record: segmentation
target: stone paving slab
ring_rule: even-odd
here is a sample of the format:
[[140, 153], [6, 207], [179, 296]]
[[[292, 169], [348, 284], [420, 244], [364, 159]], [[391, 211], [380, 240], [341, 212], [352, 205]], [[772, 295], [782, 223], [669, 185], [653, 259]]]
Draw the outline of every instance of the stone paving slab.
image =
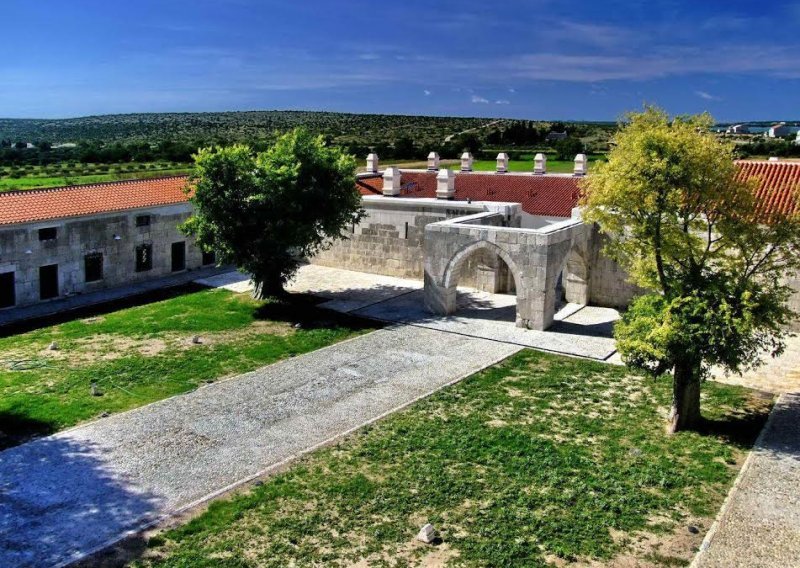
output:
[[800, 336], [787, 338], [786, 350], [780, 357], [774, 358], [765, 355], [765, 364], [759, 368], [745, 372], [741, 375], [732, 374], [726, 375], [720, 370], [712, 370], [712, 379], [720, 382], [748, 387], [778, 394], [788, 392], [800, 392]]
[[783, 394], [779, 399], [767, 424], [742, 470], [716, 522], [707, 536], [692, 566], [696, 568], [787, 568], [800, 566], [800, 394]]
[[219, 383], [0, 452], [0, 566], [41, 567], [69, 562], [151, 523], [215, 495], [299, 454], [519, 351], [518, 346], [404, 325], [380, 330]]
[[[515, 327], [516, 297], [512, 295], [492, 294], [466, 288], [459, 288], [457, 315], [446, 317], [431, 314], [424, 307], [423, 283], [419, 281], [352, 271], [310, 264], [301, 267], [287, 289], [296, 293], [307, 293], [330, 299], [319, 306], [333, 310], [391, 323], [402, 323], [553, 352], [604, 361], [609, 360], [617, 351], [612, 335], [612, 327], [619, 315], [616, 310], [567, 304], [555, 316], [555, 323], [546, 331], [527, 330]], [[198, 282], [241, 292], [251, 288], [246, 276], [236, 273]]]
[[516, 327], [514, 323], [515, 313], [515, 297], [471, 291], [458, 294], [459, 310], [456, 315], [444, 317], [430, 314], [423, 306], [423, 292], [419, 290], [352, 312], [356, 315], [381, 321], [405, 323], [430, 329], [497, 341], [562, 354], [604, 361], [616, 353], [616, 346], [611, 334], [612, 323], [618, 318], [618, 313], [611, 309], [588, 307], [575, 310], [575, 306], [567, 305], [566, 310], [567, 317], [555, 321], [551, 328], [545, 331], [530, 330]]

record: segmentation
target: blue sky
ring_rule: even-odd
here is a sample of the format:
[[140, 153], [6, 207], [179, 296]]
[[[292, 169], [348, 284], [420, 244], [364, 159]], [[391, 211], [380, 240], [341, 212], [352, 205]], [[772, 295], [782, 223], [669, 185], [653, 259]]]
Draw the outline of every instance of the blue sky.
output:
[[0, 36], [5, 44], [0, 64], [0, 117], [62, 117], [125, 112], [297, 109], [387, 113], [512, 117], [538, 119], [613, 120], [646, 102], [659, 104], [674, 114], [708, 110], [719, 120], [800, 119], [800, 1], [582, 1], [448, 1], [194, 0], [3, 0], [0, 9]]

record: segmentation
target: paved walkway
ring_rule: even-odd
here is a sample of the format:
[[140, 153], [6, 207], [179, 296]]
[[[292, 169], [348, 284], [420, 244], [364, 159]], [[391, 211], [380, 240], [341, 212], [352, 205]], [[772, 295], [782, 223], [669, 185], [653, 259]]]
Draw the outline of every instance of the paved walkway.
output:
[[[612, 336], [613, 323], [619, 317], [617, 310], [568, 304], [557, 313], [554, 324], [546, 331], [527, 330], [515, 327], [516, 299], [514, 295], [490, 294], [466, 288], [459, 288], [457, 313], [449, 317], [434, 316], [424, 309], [423, 284], [419, 281], [351, 271], [311, 264], [302, 266], [288, 288], [292, 292], [313, 294], [327, 299], [320, 307], [391, 323], [400, 323], [478, 338], [487, 339], [562, 354], [610, 362], [617, 349]], [[197, 281], [202, 284], [242, 292], [252, 289], [245, 275], [234, 272]]]
[[399, 326], [378, 331], [179, 396], [0, 452], [0, 566], [46, 566], [67, 563], [146, 525], [206, 499], [262, 473], [292, 457], [377, 418], [518, 351], [520, 346], [411, 326]]
[[784, 394], [780, 398], [767, 425], [743, 469], [736, 486], [729, 496], [718, 520], [707, 536], [693, 564], [694, 568], [758, 568], [765, 567], [784, 568], [800, 566], [800, 394]]

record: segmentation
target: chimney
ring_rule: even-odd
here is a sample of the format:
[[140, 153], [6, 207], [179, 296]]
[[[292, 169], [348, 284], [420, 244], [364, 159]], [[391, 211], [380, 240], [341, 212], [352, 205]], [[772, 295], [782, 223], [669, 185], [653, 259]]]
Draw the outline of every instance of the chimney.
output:
[[379, 159], [377, 154], [373, 152], [373, 153], [368, 154], [366, 161], [366, 171], [369, 173], [377, 173], [379, 170]]
[[508, 170], [508, 166], [509, 158], [508, 154], [502, 152], [497, 155], [496, 162], [496, 173], [506, 173]]
[[588, 171], [588, 165], [587, 156], [582, 153], [575, 155], [574, 164], [574, 176], [585, 176]]
[[392, 166], [385, 169], [383, 176], [383, 186], [382, 191], [384, 196], [397, 196], [400, 194], [401, 180], [401, 173], [399, 168]]
[[461, 172], [471, 172], [473, 164], [473, 156], [468, 152], [464, 152], [461, 157]]
[[436, 195], [437, 199], [453, 199], [455, 194], [454, 182], [456, 173], [451, 170], [447, 168], [440, 170], [436, 177], [437, 182]]
[[434, 171], [439, 170], [440, 157], [438, 153], [432, 151], [429, 154], [427, 159], [428, 161], [427, 167], [428, 171]]
[[542, 175], [546, 173], [546, 156], [542, 153], [537, 153], [534, 158], [534, 174]]

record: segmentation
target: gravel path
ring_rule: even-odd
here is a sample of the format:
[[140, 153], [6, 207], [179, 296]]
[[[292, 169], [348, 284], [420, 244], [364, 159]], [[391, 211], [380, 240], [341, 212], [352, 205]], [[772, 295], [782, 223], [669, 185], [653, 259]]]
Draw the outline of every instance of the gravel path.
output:
[[773, 567], [787, 568], [800, 566], [800, 394], [782, 394], [765, 429], [762, 433], [723, 509], [720, 517], [712, 528], [692, 566], [696, 568]]
[[158, 519], [177, 512], [247, 480], [292, 457], [377, 418], [518, 351], [520, 346], [404, 325], [381, 330], [173, 398], [47, 437], [0, 453], [0, 566], [45, 566], [66, 563], [114, 541]]

